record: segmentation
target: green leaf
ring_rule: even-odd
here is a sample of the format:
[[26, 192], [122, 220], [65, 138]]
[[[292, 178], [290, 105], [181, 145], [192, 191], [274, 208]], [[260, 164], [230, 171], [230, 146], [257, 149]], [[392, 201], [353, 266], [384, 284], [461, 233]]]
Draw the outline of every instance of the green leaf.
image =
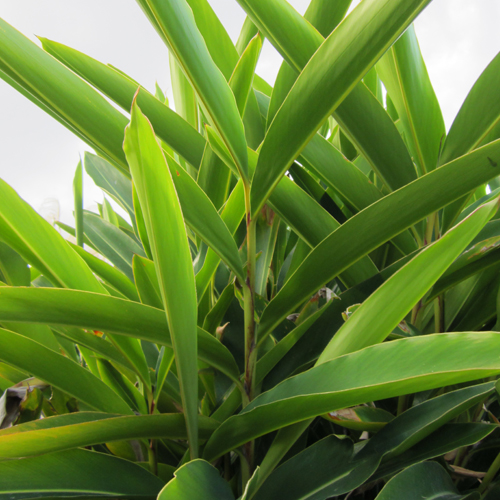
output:
[[[269, 205], [310, 247], [314, 247], [335, 230], [339, 227], [339, 223], [322, 207], [311, 197], [285, 175], [280, 181], [269, 199]], [[372, 262], [367, 258], [358, 264], [346, 270], [342, 275], [342, 280], [351, 285], [367, 279], [378, 271]], [[207, 130], [210, 143], [222, 160], [231, 168], [235, 168], [222, 142], [216, 137], [209, 127]], [[257, 154], [252, 150], [248, 148], [250, 174], [254, 171], [257, 160]], [[240, 210], [240, 221], [244, 214], [244, 206], [243, 201], [239, 204]]]
[[[134, 96], [140, 84], [115, 68], [104, 64], [76, 50], [56, 42], [41, 37], [42, 47], [69, 68], [103, 93], [128, 112], [131, 107]], [[190, 125], [176, 113], [170, 109], [141, 86], [137, 99], [137, 102], [154, 125], [157, 135], [196, 168], [200, 163], [205, 143], [201, 135]], [[120, 147], [123, 140], [123, 129], [126, 124], [126, 118], [119, 121], [122, 128], [121, 137], [116, 139], [115, 147]], [[122, 163], [126, 169], [127, 165], [123, 157]], [[111, 107], [116, 114], [121, 117], [121, 114]], [[106, 135], [106, 130], [100, 135]]]
[[16, 286], [30, 286], [31, 279], [30, 274], [30, 269], [24, 259], [15, 251], [2, 241], [0, 241], [0, 275], [7, 285]]
[[3, 240], [23, 257], [27, 261], [44, 274], [54, 285], [77, 289], [82, 289], [102, 293], [104, 290], [85, 263], [73, 250], [56, 230], [25, 202], [17, 194], [7, 183], [0, 179], [0, 230]]
[[60, 63], [42, 50], [3, 20], [0, 20], [0, 64], [1, 78], [5, 74], [26, 92], [32, 95], [30, 99], [45, 110], [49, 109], [54, 117], [79, 137], [126, 171], [125, 157], [120, 146], [123, 139], [123, 131], [128, 120], [92, 88]]
[[255, 70], [262, 47], [262, 39], [259, 33], [249, 43], [240, 58], [229, 81], [229, 85], [234, 94], [240, 115], [244, 116], [248, 98], [251, 90]]
[[[369, 347], [322, 364], [288, 379], [269, 391], [260, 395], [244, 408], [241, 413], [226, 420], [213, 435], [207, 444], [204, 454], [206, 459], [212, 460], [242, 444], [274, 430], [332, 411], [362, 403], [477, 379], [488, 377], [500, 372], [500, 364], [494, 351], [500, 343], [500, 335], [496, 333], [470, 333], [440, 334], [399, 340]], [[359, 366], [370, 366], [370, 371], [360, 370]]]
[[198, 459], [187, 463], [178, 469], [174, 474], [175, 478], [170, 481], [163, 489], [158, 496], [158, 500], [234, 500], [234, 496], [228, 483], [221, 478], [217, 469], [216, 469], [206, 461]]
[[135, 218], [133, 203], [131, 184], [129, 178], [119, 171], [111, 164], [102, 158], [85, 151], [84, 158], [84, 166], [87, 173], [92, 179], [94, 183], [115, 200], [129, 215], [133, 222]]
[[82, 248], [69, 243], [71, 247], [86, 262], [90, 269], [107, 283], [120, 292], [125, 297], [138, 302], [139, 297], [136, 289], [131, 281], [121, 271], [99, 258], [93, 255]]
[[210, 199], [217, 211], [220, 210], [223, 205], [226, 201], [229, 194], [231, 176], [231, 172], [229, 169], [212, 149], [209, 144], [207, 144], [200, 167], [197, 178], [197, 183]]
[[241, 175], [244, 179], [248, 179], [248, 162], [243, 124], [239, 115], [234, 97], [224, 77], [212, 59], [202, 36], [197, 26], [191, 9], [185, 0], [176, 1], [140, 0], [140, 5], [144, 4], [154, 16], [168, 44], [168, 48], [175, 57], [196, 93], [204, 110], [231, 153], [239, 170]]
[[362, 484], [369, 478], [376, 468], [378, 461], [374, 456], [361, 464], [353, 459], [354, 453], [353, 443], [348, 439], [340, 439], [332, 435], [325, 438], [316, 443], [286, 462], [276, 470], [262, 486], [253, 498], [255, 500], [272, 500], [278, 498], [285, 498], [289, 500], [317, 500], [339, 495], [353, 490]]
[[[252, 213], [257, 213], [281, 177], [327, 118], [339, 105], [361, 79], [427, 4], [429, 0], [418, 0], [406, 1], [382, 2], [371, 1], [357, 7], [325, 41], [315, 53], [300, 76], [275, 117], [262, 146], [252, 185]], [[350, 50], [341, 50], [348, 45]], [[293, 127], [285, 126], [291, 124], [297, 124]], [[373, 36], [376, 32], [376, 42]]]
[[170, 78], [172, 85], [172, 89], [176, 113], [177, 113], [185, 120], [196, 130], [198, 130], [198, 108], [196, 95], [188, 80], [184, 75], [176, 59], [170, 51], [169, 53], [169, 60]]
[[1, 329], [0, 342], [0, 359], [5, 362], [19, 369], [30, 373], [49, 384], [54, 386], [97, 410], [125, 414], [130, 414], [131, 410], [120, 397], [115, 394], [109, 387], [83, 367], [66, 357], [51, 350], [32, 340], [11, 331]]
[[[22, 424], [0, 431], [0, 460], [27, 457], [115, 441], [152, 438], [187, 439], [185, 420], [183, 414], [173, 414], [130, 416], [124, 416], [108, 413], [84, 412], [77, 412], [60, 416], [50, 417]], [[218, 426], [218, 422], [207, 417], [199, 416], [200, 439], [207, 439]]]
[[[337, 357], [383, 341], [405, 317], [412, 308], [424, 295], [496, 212], [498, 207], [498, 200], [493, 200], [477, 210], [443, 237], [422, 251], [381, 286], [362, 304], [336, 333], [319, 358], [319, 364]], [[413, 283], [410, 288], [407, 283]]]
[[161, 293], [154, 262], [139, 256], [135, 255], [133, 261], [133, 269], [136, 286], [142, 303], [159, 309], [163, 309], [163, 305]]
[[434, 462], [424, 462], [410, 467], [391, 479], [376, 498], [379, 500], [397, 500], [403, 498], [410, 500], [419, 500], [423, 498], [447, 499], [448, 500], [479, 500], [480, 496], [476, 491], [470, 494], [461, 495], [458, 491], [454, 483], [449, 475], [442, 466]]
[[490, 132], [498, 123], [500, 119], [500, 104], [492, 97], [500, 83], [500, 54], [497, 54], [477, 80], [464, 101], [449, 131], [440, 156], [440, 165], [449, 162], [477, 148]]
[[[135, 302], [100, 294], [61, 289], [2, 287], [0, 293], [0, 321], [24, 322], [71, 326], [114, 333], [172, 347], [172, 342], [164, 311]], [[233, 381], [239, 381], [239, 371], [232, 355], [223, 345], [207, 332], [198, 327], [198, 351], [199, 359], [218, 369]], [[114, 335], [113, 340], [120, 338]]]
[[72, 450], [19, 460], [12, 460], [0, 463], [0, 492], [6, 499], [19, 500], [29, 497], [41, 495], [45, 497], [51, 494], [55, 497], [63, 495], [73, 496], [88, 495], [95, 497], [104, 495], [124, 497], [133, 496], [155, 498], [163, 486], [163, 482], [141, 467], [131, 462], [108, 455], [85, 450]]
[[[263, 337], [305, 300], [311, 296], [326, 283], [360, 258], [400, 232], [496, 175], [496, 167], [492, 166], [488, 158], [495, 158], [500, 161], [500, 140], [492, 143], [431, 172], [412, 183], [390, 194], [351, 218], [319, 244], [308, 256], [304, 262], [269, 304], [261, 317], [259, 329], [259, 336]], [[331, 260], [331, 255], [335, 255], [335, 259]]]
[[78, 246], [83, 248], [84, 240], [83, 213], [83, 176], [82, 165], [81, 160], [78, 164], [75, 174], [73, 182], [74, 210], [75, 226], [76, 238], [76, 242]]
[[420, 50], [414, 27], [412, 25], [387, 52], [377, 65], [377, 70], [388, 92], [401, 120], [406, 139], [415, 162], [419, 165], [422, 173], [428, 172], [436, 168], [441, 147], [446, 135], [443, 117], [424, 62]]
[[84, 210], [84, 226], [85, 234], [94, 247], [133, 282], [132, 259], [134, 255], [138, 255], [145, 256], [144, 251], [138, 243], [112, 224], [97, 215]]
[[494, 432], [497, 428], [496, 424], [487, 424], [483, 422], [476, 423], [458, 423], [446, 424], [414, 446], [405, 452], [382, 464], [372, 478], [374, 480], [391, 475], [404, 468], [425, 460], [435, 458], [463, 447], [471, 446], [484, 439]]
[[236, 275], [244, 281], [243, 268], [237, 247], [231, 233], [217, 212], [211, 201], [192, 177], [169, 155], [165, 154], [166, 162], [170, 170], [177, 195], [181, 204], [182, 212], [187, 224], [195, 231], [206, 244], [216, 252]]
[[[396, 127], [377, 99], [371, 93], [361, 81], [343, 101], [334, 113], [335, 119], [378, 174], [390, 188], [396, 189], [414, 180], [416, 175], [412, 161], [404, 143]], [[286, 54], [282, 53], [289, 64], [283, 63], [277, 78], [271, 100], [268, 118], [269, 125], [290, 91], [298, 74], [323, 41], [309, 24], [305, 20], [309, 21], [326, 37], [334, 30], [350, 3], [345, 1], [335, 2], [320, 0], [310, 3], [303, 20], [291, 8], [282, 16], [270, 15], [272, 11], [268, 6], [269, 2], [260, 2], [255, 0], [251, 2], [253, 8], [257, 9], [255, 22], [270, 31], [275, 38], [274, 42], [288, 46], [290, 42], [286, 37], [288, 32], [292, 32], [295, 39], [299, 41], [299, 46]], [[282, 2], [274, 0], [272, 4], [278, 5]], [[249, 2], [239, 2], [245, 4], [244, 9]]]
[[179, 380], [182, 400], [187, 423], [191, 456], [196, 459], [198, 453], [197, 432], [198, 394], [197, 351], [197, 304], [194, 274], [184, 220], [172, 177], [150, 123], [140, 110], [135, 102], [131, 111], [131, 122], [126, 131], [124, 147], [138, 195], [142, 207], [163, 301], [171, 334]]
[[253, 38], [257, 35], [258, 29], [249, 17], [247, 16], [244, 22], [242, 27], [236, 44], [235, 45], [237, 52], [240, 57], [251, 40]]

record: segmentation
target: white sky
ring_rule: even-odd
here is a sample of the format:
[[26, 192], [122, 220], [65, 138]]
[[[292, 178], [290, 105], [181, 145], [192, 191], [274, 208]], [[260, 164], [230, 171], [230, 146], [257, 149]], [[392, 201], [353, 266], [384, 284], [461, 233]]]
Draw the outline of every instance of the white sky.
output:
[[[127, 73], [152, 91], [156, 80], [170, 94], [167, 51], [134, 0], [88, 0], [79, 2], [64, 0], [0, 0], [0, 16], [20, 31], [38, 43], [34, 35], [43, 36], [75, 48], [105, 63], [111, 63]], [[72, 224], [72, 180], [80, 153], [90, 148], [0, 79], [0, 176], [38, 211], [46, 198], [57, 198], [61, 206], [61, 219]], [[500, 2], [496, 0], [434, 0], [416, 21], [416, 30], [422, 52], [448, 128], [472, 85], [487, 65], [500, 49]], [[237, 39], [245, 15], [235, 0], [209, 0], [233, 39]], [[280, 57], [266, 41], [257, 72], [272, 84], [280, 64]], [[102, 202], [102, 195], [87, 177], [84, 188], [85, 206], [89, 207], [97, 201]], [[288, 0], [302, 14], [306, 9], [308, 0]]]

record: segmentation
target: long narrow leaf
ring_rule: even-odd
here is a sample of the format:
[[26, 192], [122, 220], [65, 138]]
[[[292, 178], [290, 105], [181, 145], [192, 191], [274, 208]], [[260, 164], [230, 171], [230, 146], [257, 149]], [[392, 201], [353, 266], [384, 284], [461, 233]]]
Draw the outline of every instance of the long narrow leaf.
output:
[[144, 211], [145, 221], [168, 322], [172, 338], [188, 431], [191, 455], [194, 459], [198, 455], [197, 432], [197, 389], [198, 385], [197, 362], [197, 305], [195, 283], [190, 250], [181, 209], [171, 174], [150, 124], [135, 102], [131, 112], [131, 123], [126, 132], [124, 147], [141, 205]]

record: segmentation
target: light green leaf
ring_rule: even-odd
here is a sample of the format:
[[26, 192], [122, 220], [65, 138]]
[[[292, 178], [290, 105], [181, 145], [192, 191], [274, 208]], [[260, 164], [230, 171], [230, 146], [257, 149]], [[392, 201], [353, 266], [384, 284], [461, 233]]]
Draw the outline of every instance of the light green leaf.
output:
[[234, 500], [234, 496], [228, 483], [222, 479], [217, 469], [216, 469], [206, 461], [198, 459], [187, 463], [178, 469], [174, 474], [175, 478], [170, 481], [163, 489], [158, 496], [158, 500]]
[[[125, 416], [109, 413], [78, 412], [64, 415], [46, 418], [22, 424], [0, 431], [0, 460], [27, 457], [115, 441], [152, 438], [187, 439], [185, 420], [182, 414], [173, 414], [130, 416]], [[207, 439], [219, 424], [215, 421], [207, 417], [199, 416], [200, 439]]]
[[[241, 413], [226, 420], [213, 435], [207, 444], [204, 455], [206, 459], [212, 460], [242, 444], [274, 430], [332, 411], [362, 403], [492, 376], [500, 372], [500, 364], [496, 351], [500, 344], [500, 333], [468, 333], [438, 334], [399, 340], [369, 347], [322, 364], [288, 379], [269, 391], [260, 395], [244, 408]], [[360, 366], [370, 366], [370, 370], [359, 370]]]
[[20, 500], [28, 497], [39, 496], [76, 496], [87, 495], [93, 497], [104, 496], [118, 496], [124, 498], [132, 496], [155, 498], [163, 486], [163, 482], [143, 468], [131, 462], [108, 455], [85, 450], [73, 450], [18, 460], [11, 460], [0, 463], [0, 494], [12, 500]]
[[104, 290], [83, 260], [78, 256], [57, 231], [24, 201], [17, 194], [7, 183], [0, 179], [0, 228], [3, 240], [13, 248], [31, 264], [43, 273], [54, 285], [77, 289], [84, 289], [102, 293]]
[[170, 51], [169, 54], [169, 62], [170, 76], [175, 107], [176, 112], [196, 130], [198, 130], [198, 108], [196, 95], [192, 87], [182, 71], [176, 59]]
[[185, 0], [176, 1], [140, 0], [140, 5], [144, 4], [154, 16], [157, 24], [161, 29], [170, 50], [175, 57], [199, 98], [202, 107], [218, 132], [231, 153], [239, 170], [240, 174], [244, 179], [248, 179], [248, 162], [243, 124], [239, 115], [234, 97], [224, 77], [215, 64], [208, 50], [204, 40], [197, 26], [191, 9]]
[[477, 148], [490, 132], [498, 123], [500, 119], [500, 103], [492, 97], [500, 84], [500, 54], [497, 54], [480, 76], [470, 91], [460, 109], [450, 129], [442, 150], [439, 161], [443, 164], [453, 160]]
[[319, 358], [318, 365], [337, 357], [383, 341], [405, 317], [412, 308], [424, 295], [496, 212], [498, 207], [498, 200], [493, 200], [475, 211], [465, 220], [451, 230], [443, 237], [422, 251], [381, 286], [360, 306], [336, 333]]
[[83, 213], [83, 178], [82, 165], [81, 161], [80, 161], [75, 172], [73, 183], [74, 209], [75, 226], [76, 238], [76, 242], [78, 246], [83, 248], [84, 240]]
[[394, 45], [390, 48], [377, 65], [377, 70], [388, 92], [400, 118], [409, 148], [414, 160], [420, 167], [422, 173], [428, 172], [436, 168], [441, 147], [446, 135], [443, 117], [424, 62], [420, 50], [414, 27], [410, 26]]
[[135, 102], [131, 111], [131, 122], [126, 131], [124, 147], [144, 216], [161, 292], [173, 343], [183, 405], [187, 423], [191, 456], [196, 459], [198, 453], [197, 432], [198, 394], [197, 351], [197, 304], [194, 274], [184, 220], [172, 177], [150, 123], [140, 110]]
[[[500, 160], [500, 140], [492, 143], [427, 174], [416, 181], [390, 194], [350, 219], [319, 244], [308, 256], [304, 262], [270, 303], [261, 317], [258, 336], [264, 337], [291, 312], [326, 283], [362, 256], [373, 250], [400, 232], [496, 175], [496, 167], [492, 166], [488, 158]], [[330, 258], [335, 254], [335, 260]]]
[[234, 94], [240, 115], [244, 116], [248, 98], [251, 90], [255, 70], [262, 47], [262, 38], [258, 33], [249, 43], [242, 55], [229, 81], [229, 85]]

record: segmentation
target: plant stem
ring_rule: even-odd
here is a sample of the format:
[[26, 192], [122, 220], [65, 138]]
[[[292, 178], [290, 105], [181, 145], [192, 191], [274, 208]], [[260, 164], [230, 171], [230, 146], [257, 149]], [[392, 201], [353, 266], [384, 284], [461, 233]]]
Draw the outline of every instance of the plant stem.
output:
[[486, 474], [481, 484], [478, 489], [478, 492], [482, 494], [484, 493], [496, 475], [500, 469], [500, 452], [491, 465]]
[[255, 272], [256, 250], [256, 225], [255, 221], [251, 219], [250, 194], [250, 190], [249, 186], [245, 186], [245, 197], [247, 224], [247, 275], [245, 284], [243, 285], [244, 307], [245, 347], [245, 371], [244, 386], [248, 397], [248, 401], [251, 401], [254, 395], [255, 366], [257, 357], [257, 351], [255, 339]]
[[150, 471], [153, 475], [157, 476], [158, 474], [158, 468], [156, 450], [156, 441], [152, 439], [151, 438], [148, 448], [148, 458]]
[[434, 304], [435, 331], [435, 333], [444, 333], [446, 329], [445, 324], [444, 296], [445, 295], [441, 294], [435, 299]]
[[[246, 281], [243, 285], [244, 309], [245, 363], [244, 386], [247, 397], [242, 400], [243, 406], [249, 403], [254, 396], [255, 386], [255, 368], [258, 350], [256, 345], [255, 330], [255, 273], [256, 251], [256, 223], [251, 216], [250, 191], [250, 186], [245, 184], [245, 200], [247, 231], [247, 274]], [[244, 444], [244, 460], [242, 460], [242, 483], [244, 486], [253, 472], [254, 452], [254, 441]], [[243, 461], [246, 461], [246, 467], [243, 467]]]

